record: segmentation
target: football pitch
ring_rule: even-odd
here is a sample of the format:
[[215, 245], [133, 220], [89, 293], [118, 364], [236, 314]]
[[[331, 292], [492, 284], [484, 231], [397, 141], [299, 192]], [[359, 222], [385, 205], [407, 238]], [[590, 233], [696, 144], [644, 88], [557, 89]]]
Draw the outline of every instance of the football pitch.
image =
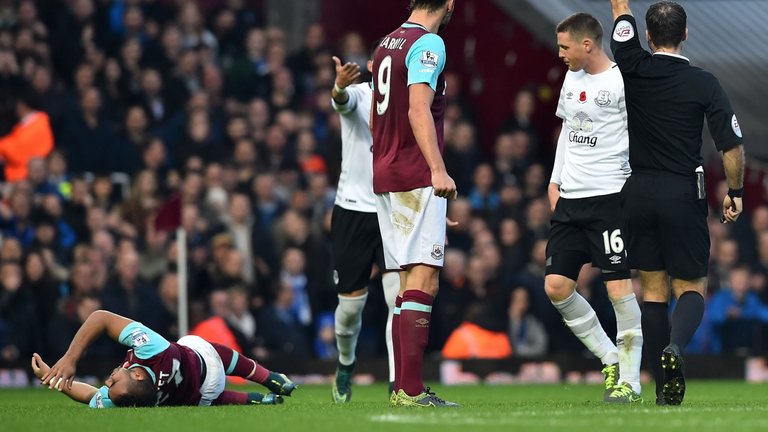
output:
[[768, 386], [724, 381], [689, 381], [689, 392], [683, 405], [676, 407], [657, 407], [652, 400], [629, 406], [600, 403], [601, 387], [585, 385], [539, 385], [439, 387], [439, 395], [462, 404], [461, 409], [439, 409], [389, 408], [384, 385], [354, 386], [352, 403], [335, 406], [330, 400], [330, 386], [303, 386], [281, 406], [178, 407], [174, 408], [92, 410], [51, 391], [42, 389], [0, 390], [0, 430], [5, 432], [28, 431], [60, 432], [111, 431], [147, 432], [238, 431], [259, 432], [263, 431], [356, 432], [391, 431], [536, 431], [565, 430], [570, 432], [629, 431], [768, 431]]

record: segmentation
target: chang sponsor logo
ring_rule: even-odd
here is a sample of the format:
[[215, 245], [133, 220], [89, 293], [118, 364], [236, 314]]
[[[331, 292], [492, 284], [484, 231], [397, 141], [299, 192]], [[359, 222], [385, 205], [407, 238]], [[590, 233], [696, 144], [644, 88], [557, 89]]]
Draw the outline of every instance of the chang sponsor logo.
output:
[[568, 126], [571, 130], [568, 136], [570, 142], [581, 144], [586, 144], [590, 147], [595, 147], [598, 141], [597, 137], [588, 135], [593, 131], [593, 120], [584, 112], [579, 111], [568, 123]]
[[593, 136], [580, 135], [576, 132], [572, 131], [569, 134], [569, 141], [574, 143], [581, 144], [586, 144], [590, 147], [595, 147], [597, 143], [597, 137]]

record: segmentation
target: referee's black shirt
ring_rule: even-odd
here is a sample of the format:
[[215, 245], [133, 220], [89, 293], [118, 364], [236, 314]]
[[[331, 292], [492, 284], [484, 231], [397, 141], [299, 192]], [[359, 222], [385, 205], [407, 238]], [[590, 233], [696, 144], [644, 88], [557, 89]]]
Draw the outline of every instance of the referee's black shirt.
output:
[[695, 169], [703, 163], [701, 155], [703, 120], [705, 116], [716, 147], [721, 152], [742, 144], [742, 134], [737, 120], [728, 98], [717, 79], [711, 73], [690, 65], [685, 57], [667, 54], [651, 54], [641, 47], [635, 19], [629, 15], [617, 17], [612, 34], [611, 48], [624, 79], [628, 122], [630, 162], [633, 172], [658, 171], [691, 176]]

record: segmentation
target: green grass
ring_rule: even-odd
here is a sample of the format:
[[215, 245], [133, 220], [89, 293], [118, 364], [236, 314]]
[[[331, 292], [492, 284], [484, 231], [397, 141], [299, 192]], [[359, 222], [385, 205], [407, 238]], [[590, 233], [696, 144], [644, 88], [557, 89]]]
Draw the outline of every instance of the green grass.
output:
[[462, 409], [436, 410], [388, 407], [385, 385], [354, 386], [353, 401], [345, 406], [330, 403], [330, 386], [306, 386], [301, 388], [282, 406], [179, 407], [171, 408], [92, 410], [52, 391], [42, 389], [0, 390], [0, 428], [3, 432], [28, 431], [58, 432], [111, 431], [150, 432], [234, 431], [263, 432], [267, 431], [352, 432], [397, 431], [543, 431], [556, 430], [600, 432], [607, 431], [623, 432], [632, 431], [655, 432], [670, 430], [701, 432], [706, 431], [768, 431], [768, 387], [737, 382], [694, 381], [689, 383], [689, 390], [683, 405], [678, 407], [657, 407], [652, 401], [630, 406], [608, 405], [601, 402], [601, 387], [582, 385], [546, 385], [439, 387], [439, 395], [462, 404]]

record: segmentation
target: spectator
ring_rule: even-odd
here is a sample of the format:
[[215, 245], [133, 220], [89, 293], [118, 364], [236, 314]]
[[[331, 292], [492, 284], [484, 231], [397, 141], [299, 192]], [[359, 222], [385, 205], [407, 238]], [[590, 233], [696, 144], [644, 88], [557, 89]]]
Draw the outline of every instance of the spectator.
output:
[[295, 289], [286, 283], [281, 283], [278, 289], [274, 303], [266, 308], [259, 323], [260, 333], [263, 337], [266, 348], [274, 353], [291, 354], [298, 358], [305, 358], [309, 353], [306, 336], [306, 331], [303, 325], [296, 317], [293, 311], [295, 302]]
[[714, 334], [712, 340], [711, 350], [716, 353], [725, 352], [729, 353], [744, 354], [750, 353], [756, 350], [755, 343], [756, 337], [768, 323], [768, 306], [762, 303], [756, 294], [750, 291], [750, 270], [745, 266], [736, 266], [729, 271], [729, 283], [711, 297], [706, 309]]
[[94, 87], [84, 89], [80, 98], [79, 109], [74, 117], [67, 121], [62, 133], [61, 144], [67, 153], [67, 163], [70, 169], [75, 172], [108, 172], [113, 168], [115, 160], [113, 150], [113, 145], [115, 141], [113, 130], [102, 110], [102, 97], [99, 91]]
[[512, 350], [508, 336], [505, 332], [490, 328], [483, 324], [483, 316], [485, 312], [480, 305], [473, 305], [468, 308], [465, 321], [451, 334], [442, 350], [442, 356], [447, 359], [498, 359], [512, 356]]
[[139, 257], [135, 250], [126, 250], [118, 253], [115, 269], [115, 275], [109, 280], [102, 293], [103, 308], [121, 315], [134, 317], [138, 321], [154, 328], [160, 328], [163, 310], [157, 292], [139, 280]]
[[500, 199], [498, 194], [493, 187], [495, 183], [493, 168], [488, 164], [481, 164], [475, 169], [474, 176], [474, 186], [469, 193], [469, 198], [473, 210], [479, 213], [485, 217], [489, 217], [497, 210], [500, 203]]
[[25, 359], [41, 348], [40, 329], [32, 293], [23, 284], [22, 270], [18, 262], [10, 261], [4, 261], [0, 266], [0, 360], [7, 362], [14, 362]]
[[26, 179], [28, 174], [28, 165], [32, 159], [46, 157], [53, 148], [53, 136], [49, 117], [46, 113], [38, 110], [30, 92], [17, 98], [15, 113], [18, 119], [18, 123], [7, 136], [0, 138], [0, 157], [5, 165], [4, 173], [6, 181], [14, 182]]
[[[67, 350], [69, 343], [90, 314], [101, 308], [101, 301], [95, 295], [85, 295], [80, 297], [73, 303], [72, 308], [60, 309], [51, 319], [47, 330], [46, 355], [52, 357], [62, 356]], [[114, 346], [105, 334], [90, 345], [82, 360], [105, 361], [103, 360], [115, 361], [121, 358], [121, 351], [116, 351]]]
[[509, 323], [509, 336], [514, 354], [520, 357], [540, 357], [546, 354], [547, 348], [548, 337], [543, 325], [538, 319], [529, 312], [529, 297], [528, 292], [523, 286], [513, 289], [508, 309]]

